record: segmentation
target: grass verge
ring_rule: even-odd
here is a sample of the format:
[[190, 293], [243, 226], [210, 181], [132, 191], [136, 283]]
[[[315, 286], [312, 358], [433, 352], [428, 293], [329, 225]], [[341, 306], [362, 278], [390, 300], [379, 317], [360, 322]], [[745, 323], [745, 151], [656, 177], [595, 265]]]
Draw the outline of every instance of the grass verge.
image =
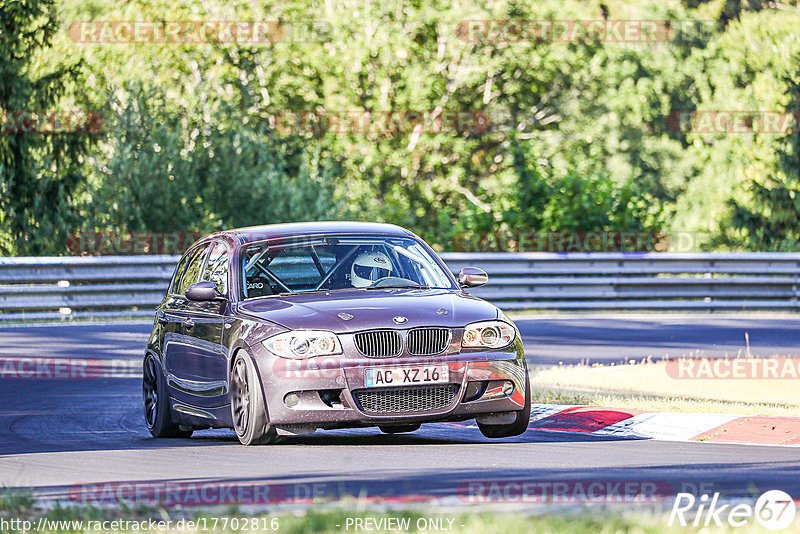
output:
[[667, 371], [667, 363], [663, 361], [646, 361], [623, 365], [584, 365], [562, 366], [539, 369], [532, 380], [532, 402], [541, 403], [574, 404], [618, 407], [652, 411], [665, 411], [769, 416], [800, 417], [800, 391], [797, 380], [785, 379], [684, 379], [672, 378]]

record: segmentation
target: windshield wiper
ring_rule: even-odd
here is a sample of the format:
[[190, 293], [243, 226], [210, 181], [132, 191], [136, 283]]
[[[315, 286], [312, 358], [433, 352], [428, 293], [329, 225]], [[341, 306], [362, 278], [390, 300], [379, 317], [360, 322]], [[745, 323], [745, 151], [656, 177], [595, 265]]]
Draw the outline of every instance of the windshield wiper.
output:
[[364, 289], [370, 290], [387, 289], [432, 289], [428, 286], [420, 285], [385, 285], [381, 286], [369, 286]]

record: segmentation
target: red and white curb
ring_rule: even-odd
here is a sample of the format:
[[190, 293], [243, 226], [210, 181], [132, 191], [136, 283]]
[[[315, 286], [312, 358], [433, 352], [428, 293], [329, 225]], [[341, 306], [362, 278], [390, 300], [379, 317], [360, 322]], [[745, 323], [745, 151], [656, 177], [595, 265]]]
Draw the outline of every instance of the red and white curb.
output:
[[679, 413], [663, 412], [652, 412], [628, 409], [588, 406], [536, 404], [532, 406], [530, 429], [549, 431], [635, 438], [647, 438], [663, 440], [791, 446], [800, 446], [800, 418]]

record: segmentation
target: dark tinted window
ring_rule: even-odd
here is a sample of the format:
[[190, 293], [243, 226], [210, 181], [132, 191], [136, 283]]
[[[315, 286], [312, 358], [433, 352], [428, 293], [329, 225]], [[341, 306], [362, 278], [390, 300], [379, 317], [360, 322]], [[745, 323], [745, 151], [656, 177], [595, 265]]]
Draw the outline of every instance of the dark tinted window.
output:
[[199, 280], [200, 271], [202, 267], [205, 256], [204, 252], [207, 250], [207, 246], [201, 246], [190, 253], [188, 264], [181, 280], [179, 294], [185, 295], [186, 291], [191, 285]]

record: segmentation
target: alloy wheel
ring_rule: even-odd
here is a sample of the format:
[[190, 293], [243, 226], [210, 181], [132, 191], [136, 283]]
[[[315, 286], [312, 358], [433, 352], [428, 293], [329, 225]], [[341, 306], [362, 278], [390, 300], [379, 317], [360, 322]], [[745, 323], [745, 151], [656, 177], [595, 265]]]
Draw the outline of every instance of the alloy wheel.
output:
[[143, 376], [143, 389], [145, 420], [149, 428], [155, 427], [158, 408], [158, 403], [159, 399], [158, 395], [157, 376], [158, 371], [156, 362], [152, 356], [148, 356], [145, 362]]
[[240, 356], [234, 365], [233, 377], [233, 405], [234, 421], [237, 432], [241, 434], [245, 433], [248, 427], [250, 407], [250, 395], [247, 377], [247, 368], [246, 363]]

